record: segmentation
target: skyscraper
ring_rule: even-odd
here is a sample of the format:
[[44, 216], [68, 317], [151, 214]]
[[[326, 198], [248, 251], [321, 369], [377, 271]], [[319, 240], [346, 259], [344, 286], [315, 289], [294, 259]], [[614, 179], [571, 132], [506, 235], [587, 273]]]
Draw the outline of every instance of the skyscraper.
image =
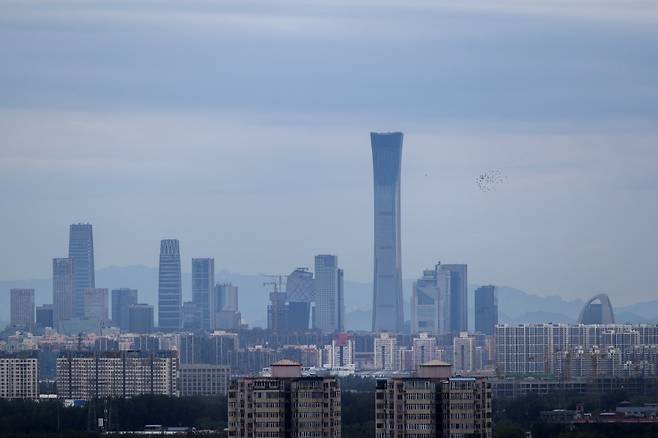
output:
[[401, 331], [404, 323], [403, 318], [402, 278], [401, 269], [400, 198], [401, 160], [403, 133], [371, 133], [371, 143], [373, 158], [374, 196], [374, 268], [373, 291], [373, 331], [379, 331], [386, 330], [394, 332]]
[[212, 301], [211, 326], [213, 330], [218, 329], [231, 330], [240, 328], [241, 315], [238, 310], [238, 287], [228, 283], [215, 285]]
[[495, 333], [495, 327], [498, 322], [498, 307], [496, 287], [491, 285], [483, 286], [475, 290], [475, 330], [478, 332], [493, 336]]
[[288, 303], [288, 327], [292, 330], [304, 330], [308, 329], [311, 303], [314, 301], [314, 280], [313, 273], [306, 268], [297, 268], [287, 277], [286, 288]]
[[84, 290], [90, 288], [95, 288], [95, 278], [94, 255], [92, 224], [70, 224], [69, 247], [69, 258], [73, 260], [73, 317], [84, 317]]
[[317, 255], [315, 258], [315, 298], [316, 302], [314, 328], [319, 329], [325, 332], [343, 331], [343, 318], [344, 310], [343, 287], [343, 275], [342, 270], [338, 268], [337, 257], [333, 255]]
[[35, 314], [34, 289], [10, 289], [10, 325], [23, 328], [29, 330], [33, 330], [35, 325]]
[[134, 304], [129, 307], [129, 331], [132, 333], [151, 333], [153, 330], [153, 323], [154, 317], [153, 306], [146, 304]]
[[109, 296], [107, 288], [89, 288], [84, 290], [84, 317], [88, 319], [98, 320], [101, 324], [102, 327], [109, 321]]
[[161, 243], [159, 265], [158, 313], [158, 325], [160, 329], [174, 331], [182, 328], [182, 294], [181, 271], [179, 241], [175, 239], [163, 239]]
[[198, 308], [202, 316], [201, 328], [205, 330], [210, 330], [211, 326], [211, 301], [213, 296], [214, 280], [214, 258], [192, 258], [192, 301]]
[[411, 301], [411, 328], [413, 333], [428, 332], [435, 334], [445, 334], [451, 331], [450, 318], [450, 272], [446, 270], [442, 270], [440, 264], [437, 264], [433, 270], [425, 270], [422, 277], [413, 283], [413, 287]]
[[451, 331], [456, 333], [468, 330], [467, 294], [468, 290], [467, 271], [467, 264], [442, 264], [440, 270], [446, 270], [450, 272], [450, 283]]
[[112, 290], [112, 320], [115, 326], [119, 327], [123, 331], [129, 330], [129, 310], [131, 305], [137, 304], [138, 300], [138, 292], [136, 289], [122, 288], [118, 289]]
[[53, 315], [55, 328], [59, 328], [62, 321], [70, 319], [73, 315], [73, 260], [70, 258], [55, 258], [53, 261]]
[[53, 304], [44, 304], [44, 305], [36, 307], [36, 325], [39, 332], [43, 332], [43, 329], [47, 327], [55, 327], [54, 323], [53, 312]]

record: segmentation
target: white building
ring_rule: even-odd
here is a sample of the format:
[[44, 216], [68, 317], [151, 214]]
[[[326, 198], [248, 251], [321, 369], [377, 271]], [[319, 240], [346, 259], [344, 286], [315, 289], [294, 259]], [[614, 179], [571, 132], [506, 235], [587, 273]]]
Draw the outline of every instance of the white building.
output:
[[470, 372], [475, 370], [475, 338], [471, 336], [466, 332], [460, 332], [458, 336], [453, 338], [453, 370], [456, 372]]
[[425, 270], [422, 277], [414, 282], [411, 300], [411, 327], [413, 333], [428, 332], [435, 335], [449, 333], [451, 324], [450, 313], [450, 270], [440, 269], [441, 265], [437, 264], [433, 270]]
[[374, 365], [376, 369], [391, 371], [395, 371], [399, 369], [399, 351], [396, 337], [386, 332], [382, 332], [378, 337], [374, 339]]
[[419, 337], [414, 337], [412, 346], [413, 356], [413, 369], [417, 369], [421, 365], [433, 360], [438, 359], [436, 349], [436, 338], [430, 336], [426, 333], [420, 333]]
[[38, 399], [39, 395], [38, 384], [38, 357], [36, 353], [28, 352], [8, 355], [0, 354], [0, 399]]

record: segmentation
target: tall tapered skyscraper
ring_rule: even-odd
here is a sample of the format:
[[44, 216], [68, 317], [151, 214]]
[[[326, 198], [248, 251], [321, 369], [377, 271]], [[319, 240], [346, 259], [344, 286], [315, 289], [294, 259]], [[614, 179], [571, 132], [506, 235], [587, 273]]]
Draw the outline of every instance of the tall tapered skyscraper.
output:
[[161, 241], [159, 265], [158, 313], [158, 325], [160, 329], [173, 331], [182, 328], [182, 295], [181, 272], [179, 241], [174, 239], [166, 239]]
[[73, 260], [73, 317], [84, 317], [84, 291], [89, 288], [95, 288], [94, 250], [92, 224], [70, 224], [69, 247], [69, 258]]
[[200, 312], [202, 317], [202, 321], [200, 321], [200, 327], [205, 330], [211, 330], [211, 313], [213, 293], [215, 284], [214, 275], [214, 258], [192, 258], [192, 302], [196, 305]]
[[371, 143], [373, 158], [374, 192], [374, 268], [373, 291], [373, 331], [385, 331], [397, 332], [403, 329], [403, 307], [401, 261], [400, 203], [401, 156], [402, 150], [403, 134], [398, 132], [393, 133], [371, 133]]

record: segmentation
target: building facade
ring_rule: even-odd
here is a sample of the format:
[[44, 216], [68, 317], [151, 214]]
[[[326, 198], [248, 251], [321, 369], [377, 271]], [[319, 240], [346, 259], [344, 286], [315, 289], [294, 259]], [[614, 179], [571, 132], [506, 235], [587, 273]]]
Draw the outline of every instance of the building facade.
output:
[[129, 325], [128, 330], [132, 333], [146, 334], [154, 332], [154, 311], [153, 306], [146, 304], [134, 304], [129, 307]]
[[238, 287], [229, 283], [223, 283], [214, 286], [212, 305], [211, 325], [213, 330], [236, 330], [240, 328], [241, 316], [238, 309]]
[[116, 397], [128, 397], [149, 394], [156, 395], [179, 396], [178, 381], [178, 359], [175, 351], [142, 352], [138, 351], [123, 351], [119, 352], [66, 352], [57, 357], [56, 370], [57, 393], [59, 398], [89, 400], [93, 398]]
[[122, 288], [112, 290], [111, 294], [112, 296], [112, 319], [113, 325], [119, 328], [123, 331], [129, 330], [130, 320], [130, 306], [138, 303], [138, 292], [136, 289]]
[[62, 321], [70, 319], [73, 315], [73, 260], [70, 258], [55, 258], [53, 261], [53, 276], [52, 280], [53, 286], [53, 315], [55, 328], [59, 329]]
[[95, 277], [93, 236], [92, 224], [70, 224], [69, 245], [69, 258], [72, 259], [73, 267], [73, 317], [84, 318], [84, 290], [91, 288], [95, 288]]
[[475, 331], [491, 336], [494, 335], [495, 327], [498, 323], [498, 300], [496, 287], [492, 285], [485, 285], [475, 290]]
[[315, 258], [315, 313], [314, 328], [330, 333], [343, 330], [344, 307], [343, 286], [343, 271], [338, 268], [337, 256], [331, 255], [317, 255]]
[[38, 385], [39, 379], [38, 372], [39, 368], [38, 359], [38, 354], [35, 352], [20, 352], [22, 353], [8, 354], [0, 353], [0, 399], [38, 399], [39, 395], [39, 389]]
[[220, 395], [227, 396], [231, 369], [227, 366], [222, 365], [204, 364], [186, 364], [180, 366], [180, 392], [182, 397], [201, 396], [216, 396]]
[[182, 295], [181, 272], [180, 254], [179, 241], [174, 239], [166, 239], [161, 241], [159, 265], [158, 311], [158, 325], [161, 330], [168, 331], [175, 331], [182, 328]]
[[205, 330], [211, 330], [211, 310], [214, 304], [210, 302], [213, 298], [213, 291], [215, 283], [215, 263], [213, 258], [192, 258], [192, 301], [200, 310], [202, 318], [200, 326]]
[[302, 377], [300, 364], [289, 361], [281, 361], [272, 365], [272, 377], [249, 377], [231, 381], [228, 399], [228, 436], [233, 438], [272, 437], [290, 438], [295, 437], [323, 437], [334, 438], [341, 437], [341, 393], [337, 380], [330, 377]]
[[291, 330], [305, 330], [309, 328], [311, 303], [314, 301], [315, 294], [313, 273], [306, 268], [298, 268], [288, 275], [286, 283], [286, 291], [288, 302], [288, 325]]
[[441, 265], [437, 264], [433, 270], [425, 270], [422, 277], [414, 282], [413, 286], [411, 302], [411, 327], [413, 333], [428, 332], [437, 335], [448, 334], [451, 330], [450, 279], [450, 271], [439, 269]]
[[100, 325], [103, 326], [107, 325], [109, 318], [109, 294], [107, 288], [89, 288], [84, 290], [84, 317], [87, 319], [91, 319], [99, 321]]
[[374, 262], [373, 285], [373, 331], [400, 332], [404, 325], [401, 262], [401, 212], [400, 208], [401, 164], [403, 134], [399, 132], [391, 133], [371, 133], [371, 144], [373, 160], [374, 200]]
[[36, 326], [39, 332], [42, 332], [46, 327], [55, 328], [54, 319], [53, 304], [44, 304], [44, 305], [36, 307]]
[[451, 332], [456, 333], [468, 330], [468, 287], [467, 264], [441, 264], [439, 269], [450, 272], [450, 316]]
[[392, 371], [398, 370], [400, 365], [399, 350], [396, 337], [386, 332], [384, 332], [374, 339], [374, 367], [379, 370]]
[[475, 338], [471, 336], [466, 332], [462, 332], [457, 336], [453, 338], [453, 368], [455, 372], [470, 372], [476, 370], [476, 347]]
[[35, 312], [34, 289], [10, 289], [10, 326], [20, 327], [29, 331], [34, 330], [35, 326]]
[[485, 378], [450, 378], [450, 365], [436, 361], [420, 367], [417, 377], [383, 379], [377, 380], [375, 407], [376, 438], [412, 438], [449, 437], [453, 438], [472, 437], [492, 437], [492, 425], [491, 385]]

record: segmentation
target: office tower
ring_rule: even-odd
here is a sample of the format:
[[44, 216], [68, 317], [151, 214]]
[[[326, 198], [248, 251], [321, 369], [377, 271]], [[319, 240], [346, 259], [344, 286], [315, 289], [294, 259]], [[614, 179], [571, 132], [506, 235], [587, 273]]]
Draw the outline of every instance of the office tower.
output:
[[343, 325], [344, 305], [343, 292], [343, 275], [342, 270], [338, 268], [337, 257], [333, 255], [317, 255], [315, 258], [315, 313], [314, 328], [327, 332], [343, 331]]
[[450, 275], [450, 307], [451, 331], [456, 333], [468, 330], [468, 307], [467, 299], [468, 293], [467, 264], [441, 264], [439, 269], [449, 271]]
[[84, 318], [98, 320], [102, 326], [106, 325], [109, 320], [109, 296], [107, 288], [89, 288], [84, 290]]
[[314, 280], [313, 273], [306, 268], [297, 268], [287, 277], [286, 288], [288, 303], [288, 325], [291, 330], [305, 330], [309, 328], [310, 314], [311, 304], [314, 300]]
[[129, 332], [134, 333], [147, 334], [153, 332], [154, 322], [154, 311], [153, 306], [146, 304], [134, 304], [129, 307], [129, 324], [128, 328]]
[[202, 314], [201, 328], [207, 330], [211, 330], [211, 310], [213, 306], [211, 302], [213, 295], [213, 289], [215, 284], [214, 273], [214, 258], [192, 258], [192, 302], [196, 304]]
[[229, 366], [208, 364], [185, 364], [180, 366], [180, 391], [182, 397], [211, 396], [226, 396], [228, 392], [228, 388], [231, 368]]
[[44, 304], [44, 305], [36, 307], [36, 324], [37, 328], [42, 332], [45, 327], [55, 328], [54, 322], [53, 309], [53, 304]]
[[437, 359], [436, 346], [436, 338], [430, 336], [426, 333], [420, 333], [419, 337], [414, 337], [412, 342], [413, 360], [413, 370], [417, 369], [421, 365], [431, 361]]
[[491, 285], [483, 286], [475, 290], [475, 331], [491, 336], [494, 335], [495, 327], [498, 322], [498, 304], [496, 287]]
[[92, 224], [70, 224], [69, 247], [69, 257], [73, 262], [73, 317], [84, 318], [84, 290], [95, 287], [94, 253]]
[[38, 372], [39, 368], [37, 351], [28, 351], [9, 354], [0, 352], [0, 399], [31, 399], [35, 400], [39, 398], [38, 377]]
[[33, 330], [35, 325], [35, 314], [34, 293], [34, 289], [10, 289], [10, 325], [28, 330]]
[[475, 370], [475, 338], [471, 336], [466, 332], [460, 332], [458, 336], [454, 337], [453, 342], [453, 369], [457, 372], [470, 372]]
[[123, 331], [127, 331], [129, 328], [129, 310], [131, 305], [137, 304], [138, 300], [138, 292], [136, 289], [123, 288], [112, 290], [112, 320], [114, 325]]
[[590, 299], [584, 306], [579, 316], [578, 321], [581, 324], [591, 325], [592, 324], [615, 324], [614, 312], [609, 297], [605, 294], [598, 294]]
[[242, 438], [259, 436], [278, 437], [341, 437], [341, 392], [337, 380], [332, 377], [301, 377], [301, 364], [286, 360], [272, 364], [272, 377], [248, 377], [230, 381], [228, 401], [228, 436], [235, 438]]
[[182, 319], [183, 329], [189, 331], [196, 331], [202, 329], [203, 319], [202, 308], [193, 302], [184, 302], [182, 308]]
[[178, 396], [178, 359], [175, 351], [142, 352], [138, 351], [103, 352], [73, 352], [69, 351], [57, 357], [56, 366], [57, 392], [58, 398], [90, 400], [95, 398], [118, 397], [124, 398], [142, 395], [155, 395]]
[[381, 331], [400, 332], [404, 326], [401, 263], [400, 200], [401, 160], [403, 133], [371, 133], [371, 143], [373, 159], [374, 193], [374, 268], [373, 291], [373, 331]]
[[413, 333], [428, 332], [437, 335], [446, 334], [451, 331], [450, 316], [450, 272], [439, 268], [442, 266], [438, 263], [433, 270], [424, 270], [421, 278], [414, 282], [413, 287], [411, 301], [411, 328]]
[[73, 315], [73, 260], [70, 258], [53, 258], [53, 313], [55, 328], [59, 329], [61, 321], [70, 319]]
[[179, 241], [174, 239], [166, 239], [161, 241], [159, 268], [158, 312], [158, 325], [161, 330], [168, 331], [175, 331], [182, 328], [182, 295], [181, 272]]
[[270, 304], [267, 308], [268, 324], [267, 329], [277, 331], [284, 331], [288, 329], [288, 307], [286, 304], [286, 293], [278, 291], [275, 286], [275, 290], [269, 294]]
[[235, 330], [240, 328], [241, 315], [238, 310], [238, 287], [229, 283], [215, 285], [214, 290], [212, 303], [213, 309], [211, 317], [211, 323], [212, 329]]
[[384, 332], [374, 339], [374, 368], [389, 371], [394, 371], [399, 369], [399, 351], [396, 337]]
[[417, 376], [377, 380], [375, 411], [377, 437], [400, 438], [412, 436], [417, 437], [476, 437], [487, 438], [492, 436], [492, 421], [491, 384], [484, 378], [450, 377], [450, 365], [435, 361], [420, 367]]

